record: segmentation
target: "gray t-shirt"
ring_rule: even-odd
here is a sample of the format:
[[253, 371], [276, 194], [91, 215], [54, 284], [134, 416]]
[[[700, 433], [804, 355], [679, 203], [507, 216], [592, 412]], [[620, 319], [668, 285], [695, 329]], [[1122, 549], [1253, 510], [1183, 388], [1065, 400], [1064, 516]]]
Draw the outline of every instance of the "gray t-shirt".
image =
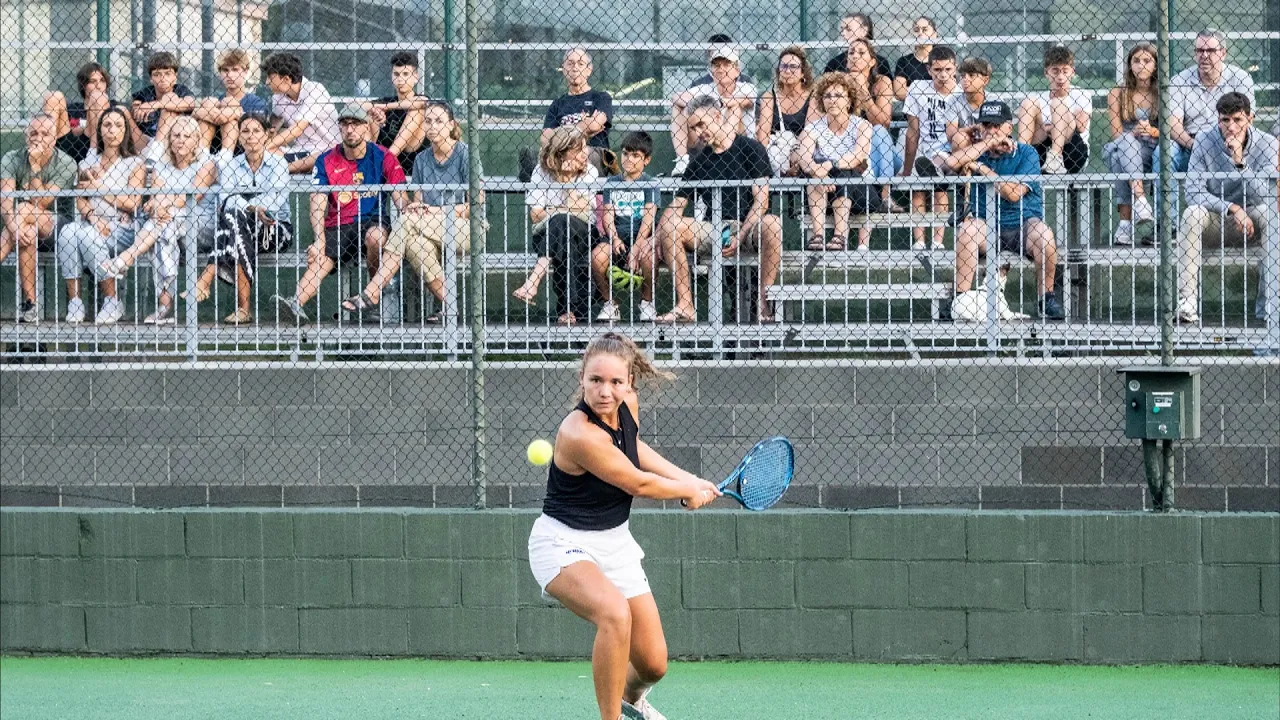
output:
[[629, 243], [634, 240], [642, 224], [645, 206], [649, 204], [660, 205], [660, 191], [655, 187], [632, 186], [632, 183], [647, 183], [653, 181], [653, 177], [643, 172], [636, 181], [628, 181], [621, 175], [612, 176], [607, 179], [603, 189], [604, 205], [613, 207], [615, 226], [620, 237]]
[[[469, 180], [469, 149], [465, 142], [458, 141], [450, 155], [443, 163], [437, 162], [434, 151], [429, 145], [424, 147], [415, 159], [412, 171], [412, 182], [419, 184], [453, 184], [466, 185]], [[423, 200], [426, 205], [439, 207], [466, 203], [466, 190], [439, 190], [427, 189], [422, 191]]]
[[[32, 174], [27, 150], [25, 146], [6, 152], [0, 160], [0, 178], [15, 180], [15, 190], [21, 191], [30, 190], [31, 179], [38, 178], [44, 188], [55, 187], [64, 190], [75, 189], [77, 168], [74, 160], [64, 152], [55, 148], [50, 159], [37, 174]], [[59, 197], [55, 199], [53, 207], [55, 214], [67, 217], [73, 216], [75, 205], [74, 197]]]
[[1238, 92], [1249, 98], [1252, 107], [1257, 108], [1253, 82], [1249, 73], [1238, 67], [1226, 64], [1217, 85], [1207, 89], [1201, 84], [1198, 68], [1194, 65], [1178, 73], [1171, 79], [1169, 93], [1170, 98], [1169, 111], [1171, 116], [1182, 118], [1185, 131], [1194, 136], [1214, 128], [1218, 119], [1216, 107], [1217, 100], [1229, 92]]

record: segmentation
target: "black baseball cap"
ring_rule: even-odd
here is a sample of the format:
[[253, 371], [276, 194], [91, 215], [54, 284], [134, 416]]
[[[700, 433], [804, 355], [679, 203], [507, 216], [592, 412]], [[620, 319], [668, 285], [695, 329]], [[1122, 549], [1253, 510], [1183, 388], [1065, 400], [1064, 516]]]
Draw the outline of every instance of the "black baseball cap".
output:
[[1012, 112], [1008, 105], [1001, 101], [989, 101], [983, 103], [980, 107], [977, 119], [979, 123], [988, 124], [1002, 124], [1008, 122], [1012, 122], [1013, 118]]

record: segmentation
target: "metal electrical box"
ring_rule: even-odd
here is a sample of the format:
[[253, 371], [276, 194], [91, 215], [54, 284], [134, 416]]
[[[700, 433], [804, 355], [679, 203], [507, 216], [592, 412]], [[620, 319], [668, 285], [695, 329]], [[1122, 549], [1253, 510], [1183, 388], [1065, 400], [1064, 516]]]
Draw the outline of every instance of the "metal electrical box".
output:
[[1127, 367], [1117, 371], [1125, 375], [1125, 433], [1127, 438], [1157, 440], [1196, 439], [1200, 437], [1200, 368], [1161, 366]]

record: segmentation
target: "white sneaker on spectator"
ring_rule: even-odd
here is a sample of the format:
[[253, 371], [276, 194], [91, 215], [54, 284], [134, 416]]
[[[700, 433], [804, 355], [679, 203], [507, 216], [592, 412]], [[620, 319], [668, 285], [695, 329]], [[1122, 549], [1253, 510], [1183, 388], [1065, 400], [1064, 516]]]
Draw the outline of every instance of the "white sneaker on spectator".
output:
[[621, 317], [620, 311], [617, 305], [614, 301], [606, 301], [602, 307], [596, 318], [598, 321], [615, 322], [620, 321]]
[[1052, 150], [1047, 150], [1041, 168], [1043, 174], [1056, 175], [1064, 174], [1067, 172], [1063, 158], [1061, 154]]
[[1132, 205], [1133, 219], [1135, 223], [1150, 223], [1154, 221], [1154, 210], [1149, 200], [1144, 196], [1134, 201]]
[[682, 155], [677, 158], [675, 163], [671, 172], [671, 176], [681, 176], [687, 168], [690, 160], [688, 155]]
[[176, 323], [173, 307], [169, 305], [160, 304], [155, 311], [144, 318], [143, 323], [150, 325], [172, 325]]
[[657, 316], [656, 308], [652, 302], [642, 300], [639, 304], [639, 320], [646, 322], [651, 322], [655, 320]]
[[1117, 246], [1133, 246], [1133, 241], [1134, 229], [1132, 223], [1126, 220], [1121, 220], [1117, 225], [1113, 240], [1113, 244]]
[[78, 297], [71, 299], [67, 305], [66, 323], [77, 324], [85, 321], [86, 309], [83, 300]]
[[1177, 318], [1181, 323], [1194, 324], [1198, 323], [1200, 319], [1198, 315], [1197, 304], [1194, 298], [1181, 298], [1178, 305]]
[[95, 318], [95, 324], [100, 325], [114, 324], [123, 318], [124, 308], [118, 299], [113, 296], [108, 296], [103, 301], [102, 305]]

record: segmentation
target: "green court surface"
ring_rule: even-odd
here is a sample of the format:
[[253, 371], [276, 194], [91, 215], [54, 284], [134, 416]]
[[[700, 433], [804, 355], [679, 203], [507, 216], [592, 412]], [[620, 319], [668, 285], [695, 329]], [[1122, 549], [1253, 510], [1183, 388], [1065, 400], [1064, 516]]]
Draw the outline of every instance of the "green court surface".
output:
[[[297, 720], [403, 718], [595, 718], [589, 665], [584, 663], [429, 661], [406, 660], [6, 658], [0, 659], [0, 716], [7, 720], [35, 720], [75, 718], [146, 720], [154, 719]], [[748, 719], [957, 718], [1079, 719], [1276, 718], [1280, 713], [1280, 670], [1195, 666], [1097, 667], [1042, 665], [880, 665], [740, 662], [673, 662], [668, 676], [650, 698], [672, 720]]]

